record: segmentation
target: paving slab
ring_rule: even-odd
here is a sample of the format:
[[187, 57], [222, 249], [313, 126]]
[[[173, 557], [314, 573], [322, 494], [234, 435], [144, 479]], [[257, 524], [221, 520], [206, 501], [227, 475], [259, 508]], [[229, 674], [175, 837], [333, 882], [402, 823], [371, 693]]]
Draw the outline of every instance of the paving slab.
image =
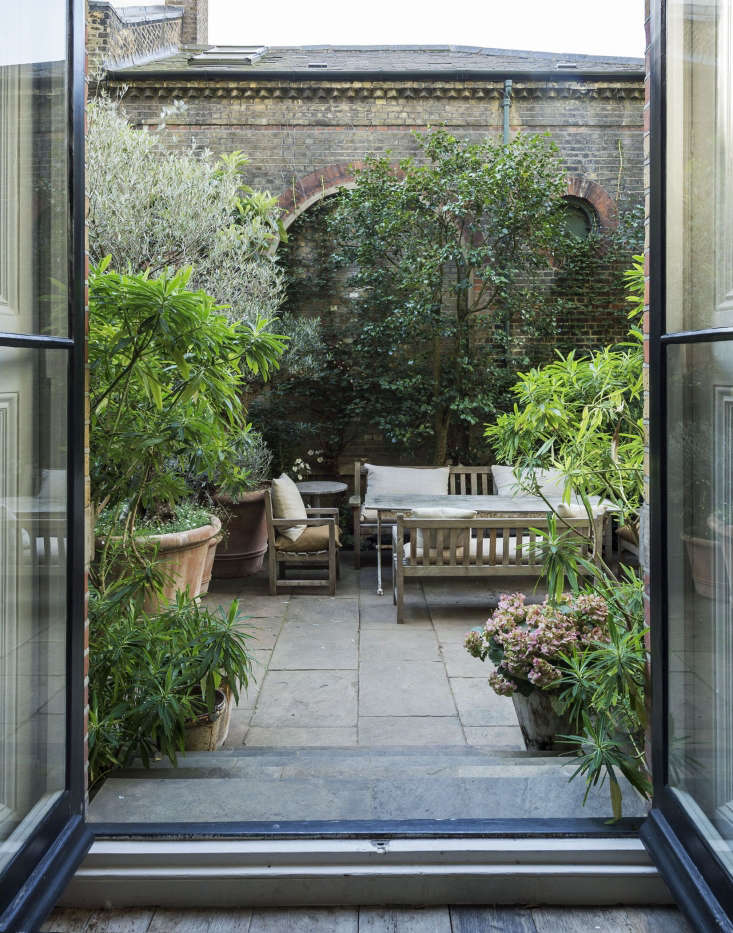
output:
[[443, 664], [439, 662], [423, 661], [376, 661], [362, 660], [359, 671], [359, 716], [455, 716], [456, 710]]
[[311, 671], [268, 671], [262, 686], [251, 725], [271, 728], [288, 726], [301, 728], [322, 727], [355, 726], [357, 718], [357, 681], [356, 672], [351, 670], [315, 670]]
[[367, 746], [392, 745], [413, 745], [417, 746], [446, 745], [463, 745], [465, 741], [460, 722], [456, 716], [428, 717], [404, 716], [406, 717], [360, 717], [358, 723], [359, 744]]
[[524, 751], [525, 747], [521, 731], [518, 725], [514, 726], [464, 726], [463, 731], [467, 741], [470, 745], [492, 749]]
[[466, 636], [471, 629], [476, 626], [468, 625], [460, 612], [450, 617], [443, 620], [432, 620], [438, 641], [441, 647], [446, 645], [450, 646], [463, 648]]
[[417, 909], [405, 908], [361, 908], [359, 914], [359, 933], [452, 933], [450, 911], [446, 907]]
[[357, 727], [342, 727], [336, 728], [322, 727], [308, 728], [286, 727], [266, 728], [258, 726], [249, 726], [244, 744], [249, 747], [291, 747], [295, 746], [310, 747], [337, 746], [348, 746], [357, 744]]
[[450, 642], [440, 645], [440, 653], [449, 677], [481, 677], [488, 678], [493, 668], [488, 664], [470, 655], [463, 644]]
[[283, 620], [279, 618], [275, 619], [255, 619], [249, 620], [241, 626], [241, 630], [249, 636], [247, 643], [250, 650], [271, 650], [273, 649], [283, 625]]
[[241, 747], [244, 743], [253, 711], [252, 708], [240, 707], [234, 707], [231, 714], [229, 730], [227, 737], [222, 747], [226, 748]]
[[342, 626], [332, 623], [326, 625], [316, 624], [285, 625], [270, 660], [270, 670], [290, 670], [325, 669], [331, 666], [338, 669], [356, 669], [358, 665], [358, 633], [357, 626], [346, 623]]
[[497, 695], [488, 684], [485, 677], [451, 677], [450, 683], [460, 719], [463, 726], [517, 726], [517, 718], [511, 698]]
[[437, 640], [433, 631], [427, 628], [410, 628], [396, 625], [387, 629], [368, 628], [361, 633], [359, 647], [360, 656], [363, 661], [386, 660], [416, 660], [441, 661]]

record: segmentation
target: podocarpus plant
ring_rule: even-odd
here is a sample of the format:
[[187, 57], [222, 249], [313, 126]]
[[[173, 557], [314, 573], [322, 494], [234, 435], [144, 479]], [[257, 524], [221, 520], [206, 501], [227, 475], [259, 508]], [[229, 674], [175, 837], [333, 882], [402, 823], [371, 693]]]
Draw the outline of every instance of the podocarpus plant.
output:
[[230, 436], [244, 430], [245, 418], [239, 396], [243, 367], [267, 377], [283, 349], [283, 340], [267, 330], [267, 322], [231, 324], [204, 292], [188, 290], [190, 269], [149, 278], [145, 273], [127, 274], [109, 271], [107, 259], [91, 270], [89, 294], [90, 312], [89, 355], [90, 381], [90, 467], [92, 496], [97, 508], [108, 506], [119, 512], [125, 534], [133, 534], [137, 518], [153, 515], [159, 519], [174, 517], [176, 505], [192, 494], [186, 483], [186, 469], [192, 456], [208, 470], [224, 468], [234, 482], [241, 471], [231, 452]]
[[89, 753], [89, 778], [92, 788], [111, 770], [127, 766], [137, 757], [148, 767], [151, 758], [161, 753], [177, 764], [177, 754], [184, 749], [185, 724], [215, 707], [215, 691], [225, 685], [237, 703], [240, 689], [246, 688], [252, 675], [252, 664], [246, 643], [247, 635], [238, 628], [238, 606], [235, 600], [227, 612], [212, 612], [180, 593], [175, 603], [151, 617], [140, 610], [140, 590], [150, 585], [150, 572], [133, 567], [123, 577], [107, 578], [101, 588], [90, 586]]

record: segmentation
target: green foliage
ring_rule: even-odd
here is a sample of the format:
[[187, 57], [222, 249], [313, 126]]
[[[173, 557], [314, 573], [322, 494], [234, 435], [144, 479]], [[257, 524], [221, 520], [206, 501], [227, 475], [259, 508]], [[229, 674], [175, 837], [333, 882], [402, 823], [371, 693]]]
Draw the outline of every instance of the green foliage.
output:
[[449, 450], [465, 454], [472, 427], [498, 408], [516, 364], [509, 346], [512, 320], [521, 315], [524, 340], [536, 324], [541, 332], [544, 312], [533, 314], [535, 290], [526, 285], [549, 268], [552, 249], [562, 230], [564, 175], [554, 146], [547, 138], [518, 136], [508, 146], [486, 140], [476, 144], [458, 140], [442, 129], [416, 136], [423, 161], [404, 158], [396, 169], [387, 157], [367, 159], [365, 167], [356, 173], [356, 186], [342, 192], [330, 222], [341, 246], [337, 259], [356, 268], [352, 282], [362, 295], [351, 343], [349, 375], [358, 388], [354, 395], [352, 419], [376, 421], [388, 440], [407, 449], [430, 440], [435, 462], [444, 462]]
[[227, 688], [238, 702], [239, 690], [250, 682], [252, 666], [246, 643], [248, 636], [238, 629], [238, 606], [235, 600], [227, 611], [210, 612], [186, 594], [179, 594], [175, 603], [153, 617], [139, 610], [140, 594], [150, 583], [149, 572], [135, 567], [111, 583], [104, 580], [90, 587], [89, 754], [90, 786], [97, 784], [110, 770], [128, 766], [138, 756], [147, 767], [152, 757], [161, 753], [177, 764], [177, 754], [184, 749], [185, 723], [215, 710], [215, 689]]
[[224, 464], [234, 478], [242, 472], [231, 456], [230, 434], [244, 430], [245, 421], [239, 395], [243, 367], [267, 377], [282, 350], [284, 341], [267, 331], [267, 321], [234, 324], [218, 313], [209, 295], [187, 289], [191, 269], [150, 278], [145, 274], [125, 274], [109, 271], [106, 259], [91, 271], [89, 290], [90, 316], [89, 351], [90, 387], [90, 469], [93, 500], [98, 506], [125, 510], [125, 531], [132, 532], [137, 517], [174, 517], [175, 505], [190, 496], [185, 473], [192, 457], [207, 470], [221, 469]]
[[561, 676], [552, 687], [559, 691], [558, 704], [570, 717], [577, 730], [576, 734], [562, 737], [577, 748], [579, 763], [571, 779], [583, 775], [587, 784], [585, 799], [592, 788], [608, 779], [614, 820], [622, 816], [622, 798], [617, 772], [622, 774], [645, 798], [651, 795], [650, 775], [644, 758], [644, 737], [647, 720], [645, 698], [647, 656], [644, 641], [647, 630], [644, 623], [643, 592], [641, 580], [626, 568], [621, 583], [602, 578], [591, 587], [594, 594], [602, 593], [610, 609], [606, 622], [608, 637], [583, 650], [576, 649], [562, 657]]
[[[511, 464], [523, 475], [530, 478], [536, 469], [550, 467], [562, 472], [570, 488], [580, 495], [598, 495], [617, 503], [624, 520], [636, 521], [643, 490], [643, 461], [645, 437], [643, 423], [643, 349], [641, 333], [633, 326], [627, 342], [615, 347], [606, 347], [586, 357], [577, 357], [575, 353], [559, 354], [554, 362], [521, 374], [512, 392], [516, 400], [512, 411], [500, 415], [485, 431], [498, 461]], [[639, 258], [627, 277], [629, 300], [635, 304], [631, 317], [637, 316], [639, 303], [643, 301], [643, 272], [639, 273]]]

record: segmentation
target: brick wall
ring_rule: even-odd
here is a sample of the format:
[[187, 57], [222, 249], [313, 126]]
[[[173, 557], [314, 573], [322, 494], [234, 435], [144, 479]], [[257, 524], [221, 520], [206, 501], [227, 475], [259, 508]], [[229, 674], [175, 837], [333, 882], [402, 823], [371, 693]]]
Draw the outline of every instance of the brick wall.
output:
[[186, 45], [208, 45], [208, 0], [165, 0], [165, 6], [170, 7], [182, 7], [184, 12], [183, 23], [182, 42]]
[[[185, 149], [192, 140], [218, 153], [241, 149], [249, 156], [248, 182], [279, 196], [295, 196], [297, 210], [308, 200], [307, 177], [328, 187], [329, 173], [362, 159], [365, 154], [391, 151], [396, 159], [417, 151], [412, 131], [445, 124], [455, 134], [474, 139], [501, 134], [503, 81], [467, 82], [319, 82], [231, 80], [195, 80], [136, 79], [132, 71], [125, 76], [125, 107], [132, 121], [144, 126], [157, 124], [161, 107], [175, 99], [187, 101], [187, 113], [175, 123], [168, 123], [170, 145]], [[548, 132], [559, 147], [568, 175], [595, 182], [612, 200], [643, 201], [643, 82], [550, 83], [525, 81], [515, 83], [511, 112], [511, 132]]]
[[139, 7], [135, 9], [134, 18], [121, 10], [117, 10], [103, 0], [89, 0], [87, 15], [87, 51], [90, 77], [94, 79], [102, 74], [104, 68], [113, 68], [143, 63], [166, 53], [175, 51], [180, 47], [182, 40], [183, 11], [175, 8], [162, 12], [160, 7]]

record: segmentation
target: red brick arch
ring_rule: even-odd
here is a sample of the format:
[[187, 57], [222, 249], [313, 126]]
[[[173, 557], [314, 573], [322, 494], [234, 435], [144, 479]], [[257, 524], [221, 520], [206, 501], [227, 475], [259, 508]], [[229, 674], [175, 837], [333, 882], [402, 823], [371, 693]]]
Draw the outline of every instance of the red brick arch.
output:
[[360, 161], [333, 164], [314, 171], [299, 179], [293, 178], [292, 186], [281, 194], [278, 200], [283, 226], [287, 229], [297, 217], [314, 204], [344, 187], [351, 187], [355, 184], [354, 171], [363, 167], [364, 163]]
[[568, 195], [587, 201], [596, 212], [601, 230], [609, 230], [615, 228], [618, 222], [618, 211], [616, 203], [601, 185], [581, 175], [568, 177]]

